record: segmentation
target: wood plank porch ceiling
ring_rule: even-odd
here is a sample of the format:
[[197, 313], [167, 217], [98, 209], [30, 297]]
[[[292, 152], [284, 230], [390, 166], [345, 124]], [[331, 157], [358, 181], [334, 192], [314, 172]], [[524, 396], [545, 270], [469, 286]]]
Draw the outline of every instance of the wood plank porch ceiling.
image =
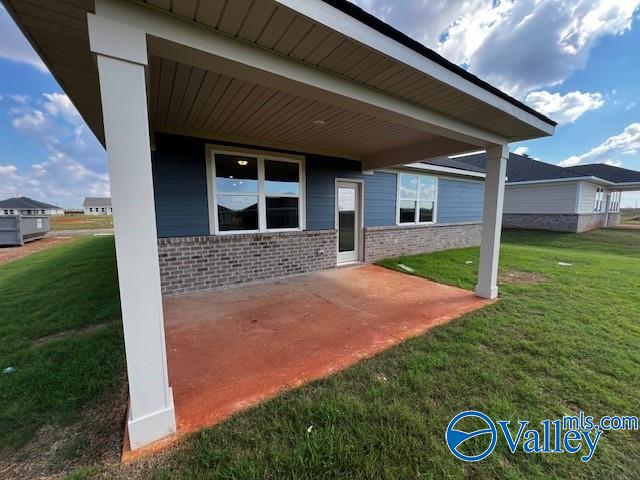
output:
[[[350, 38], [270, 0], [130, 0], [137, 3], [196, 23], [346, 79], [403, 99], [509, 139], [529, 138], [537, 135], [531, 126], [506, 113]], [[2, 0], [44, 60], [98, 138], [103, 139], [102, 115], [96, 66], [89, 49], [87, 22], [87, 12], [95, 12], [94, 0], [48, 0], [42, 3], [31, 0]], [[256, 87], [251, 93], [266, 98], [272, 92]], [[410, 132], [396, 129], [397, 139], [411, 136]], [[285, 94], [279, 91], [273, 101]], [[376, 126], [384, 130], [383, 121]], [[233, 81], [234, 88], [242, 86]]]
[[255, 139], [262, 142], [291, 145], [292, 148], [333, 151], [355, 156], [367, 154], [435, 138], [432, 134], [411, 129], [343, 108], [294, 95], [288, 93], [172, 61], [153, 56], [150, 60], [150, 116], [153, 127], [164, 131], [175, 127], [196, 132], [213, 132], [221, 135]]

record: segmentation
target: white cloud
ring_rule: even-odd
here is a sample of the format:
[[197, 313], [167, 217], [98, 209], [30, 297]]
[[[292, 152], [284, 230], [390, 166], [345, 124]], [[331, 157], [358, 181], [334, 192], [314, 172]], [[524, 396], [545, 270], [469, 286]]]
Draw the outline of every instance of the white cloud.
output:
[[620, 161], [614, 161], [609, 159], [603, 162], [604, 164], [616, 167], [620, 167], [622, 166], [622, 162]]
[[523, 155], [528, 153], [529, 148], [524, 146], [520, 146], [516, 148], [513, 153], [517, 154], [518, 155]]
[[4, 7], [0, 5], [0, 57], [9, 60], [30, 65], [42, 72], [47, 73], [48, 69], [36, 53], [15, 24]]
[[636, 104], [636, 102], [630, 102], [625, 108], [626, 110], [630, 110], [634, 108]]
[[62, 116], [68, 123], [73, 123], [78, 121], [80, 117], [79, 113], [67, 95], [55, 92], [53, 93], [44, 93], [43, 95], [47, 100], [44, 104], [44, 108], [53, 116]]
[[505, 0], [498, 2], [491, 0], [462, 0], [453, 2], [444, 0], [408, 0], [401, 2], [386, 0], [352, 0], [367, 10], [379, 16], [410, 36], [434, 49], [454, 63], [467, 66], [470, 71], [511, 94], [522, 98], [530, 91], [559, 84], [577, 70], [584, 68], [592, 48], [604, 36], [619, 34], [630, 28], [634, 11], [640, 4], [640, 0], [577, 0], [573, 2], [554, 0]]
[[13, 164], [0, 165], [0, 183], [3, 196], [17, 194], [31, 196], [37, 199], [69, 207], [79, 206], [83, 197], [90, 195], [98, 196], [109, 195], [109, 180], [106, 171], [106, 162], [104, 150], [84, 124], [82, 119], [66, 95], [58, 93], [45, 93], [40, 97], [32, 97], [24, 95], [13, 95], [8, 97], [12, 103], [7, 112], [16, 131], [41, 146], [45, 153], [43, 159], [32, 159], [35, 163], [23, 171]]
[[575, 155], [568, 158], [559, 163], [560, 166], [572, 166], [584, 163], [603, 163], [616, 164], [614, 158], [619, 155], [633, 155], [640, 150], [640, 123], [632, 123], [624, 129], [622, 133], [608, 138], [603, 143], [581, 155]]
[[587, 111], [597, 109], [604, 105], [604, 100], [602, 94], [598, 93], [583, 93], [579, 91], [570, 92], [564, 95], [557, 93], [551, 93], [543, 90], [529, 93], [525, 98], [525, 102], [538, 111], [548, 116], [560, 124], [572, 123]]

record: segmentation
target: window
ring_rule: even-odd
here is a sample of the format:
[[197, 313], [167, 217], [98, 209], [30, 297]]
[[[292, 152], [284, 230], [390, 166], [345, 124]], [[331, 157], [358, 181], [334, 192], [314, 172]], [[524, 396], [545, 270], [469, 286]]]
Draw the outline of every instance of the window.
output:
[[294, 159], [283, 159], [268, 155], [222, 152], [213, 152], [213, 175], [215, 220], [215, 232], [256, 232], [280, 230], [293, 230], [302, 228], [302, 161]]
[[4, 211], [4, 215], [8, 215], [8, 210], [5, 209]]
[[598, 213], [603, 211], [603, 207], [604, 189], [602, 188], [597, 188], [596, 192], [594, 208], [594, 213]]
[[401, 173], [398, 177], [398, 211], [397, 215], [398, 223], [403, 224], [408, 224], [412, 223], [417, 224], [431, 223], [435, 222], [436, 212], [436, 195], [437, 181], [436, 177], [424, 175]]
[[610, 195], [609, 202], [609, 211], [615, 213], [619, 212], [621, 196], [621, 192], [617, 191], [616, 192], [612, 192]]

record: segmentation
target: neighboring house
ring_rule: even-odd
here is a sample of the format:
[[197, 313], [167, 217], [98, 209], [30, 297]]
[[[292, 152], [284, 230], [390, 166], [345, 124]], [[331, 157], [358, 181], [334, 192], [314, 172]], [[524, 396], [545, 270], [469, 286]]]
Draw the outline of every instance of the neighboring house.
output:
[[[503, 225], [508, 228], [540, 229], [569, 232], [582, 232], [606, 226], [616, 226], [620, 219], [620, 205], [622, 192], [627, 191], [640, 190], [640, 172], [604, 164], [590, 164], [571, 167], [562, 167], [511, 153], [507, 165], [507, 179], [504, 203]], [[484, 154], [478, 154], [449, 159], [435, 159], [428, 162], [433, 164], [471, 169], [483, 173], [486, 161]]]
[[[162, 295], [176, 295], [411, 253], [481, 244], [476, 295], [495, 299], [505, 173], [509, 142], [552, 135], [556, 123], [346, 1], [285, 0], [169, 2], [106, 0], [69, 4], [57, 1], [45, 6], [25, 0], [2, 0], [97, 137], [106, 145], [114, 210], [115, 240], [129, 387], [128, 438], [133, 449], [176, 432], [176, 417], [167, 369]], [[487, 173], [421, 164], [423, 159], [480, 150], [487, 149]]]
[[0, 215], [45, 215], [49, 216], [64, 215], [64, 210], [60, 207], [21, 196], [0, 201]]
[[110, 197], [87, 197], [84, 200], [83, 205], [84, 215], [112, 215], [112, 205]]

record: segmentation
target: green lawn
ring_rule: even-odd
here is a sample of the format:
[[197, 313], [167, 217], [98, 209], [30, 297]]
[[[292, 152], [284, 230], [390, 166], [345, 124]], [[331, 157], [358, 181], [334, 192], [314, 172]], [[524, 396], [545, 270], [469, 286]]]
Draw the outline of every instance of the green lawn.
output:
[[57, 216], [51, 217], [51, 230], [57, 231], [64, 230], [104, 229], [113, 228], [112, 215], [87, 215], [81, 214], [79, 215], [73, 215]]
[[[527, 419], [534, 423], [582, 410], [597, 417], [606, 414], [637, 415], [640, 411], [640, 298], [640, 231], [603, 230], [581, 235], [523, 232], [505, 232], [501, 261], [502, 272], [535, 272], [543, 282], [534, 284], [502, 283], [501, 301], [429, 332], [334, 376], [286, 394], [190, 438], [181, 448], [129, 468], [101, 464], [77, 469], [70, 478], [102, 477], [175, 479], [314, 478], [637, 478], [640, 467], [640, 433], [606, 432], [592, 460], [587, 465], [571, 454], [524, 455], [510, 453], [502, 440], [488, 459], [476, 464], [464, 464], [450, 455], [443, 436], [449, 420], [461, 410], [477, 408], [495, 419]], [[18, 372], [0, 379], [0, 441], [6, 449], [15, 451], [42, 424], [66, 425], [73, 413], [110, 392], [123, 369], [121, 334], [117, 324], [41, 346], [30, 346], [36, 338], [91, 323], [107, 322], [117, 317], [112, 239], [91, 238], [0, 267], [0, 333], [3, 364], [16, 364]], [[470, 248], [381, 262], [392, 269], [400, 262], [413, 267], [418, 275], [470, 289], [475, 284], [478, 249]], [[89, 278], [103, 286], [86, 300], [79, 292], [90, 284]], [[18, 278], [34, 287], [23, 294], [13, 280]], [[6, 291], [22, 296], [7, 303]], [[104, 299], [96, 292], [108, 288]], [[88, 311], [96, 306], [94, 318]]]
[[[79, 413], [94, 401], [108, 401], [110, 393], [122, 391], [124, 363], [116, 270], [112, 237], [85, 238], [0, 266], [0, 368], [15, 367], [15, 373], [0, 376], [0, 457], [14, 453], [31, 441], [44, 426], [63, 427], [77, 423]], [[62, 441], [60, 453], [69, 445]]]

